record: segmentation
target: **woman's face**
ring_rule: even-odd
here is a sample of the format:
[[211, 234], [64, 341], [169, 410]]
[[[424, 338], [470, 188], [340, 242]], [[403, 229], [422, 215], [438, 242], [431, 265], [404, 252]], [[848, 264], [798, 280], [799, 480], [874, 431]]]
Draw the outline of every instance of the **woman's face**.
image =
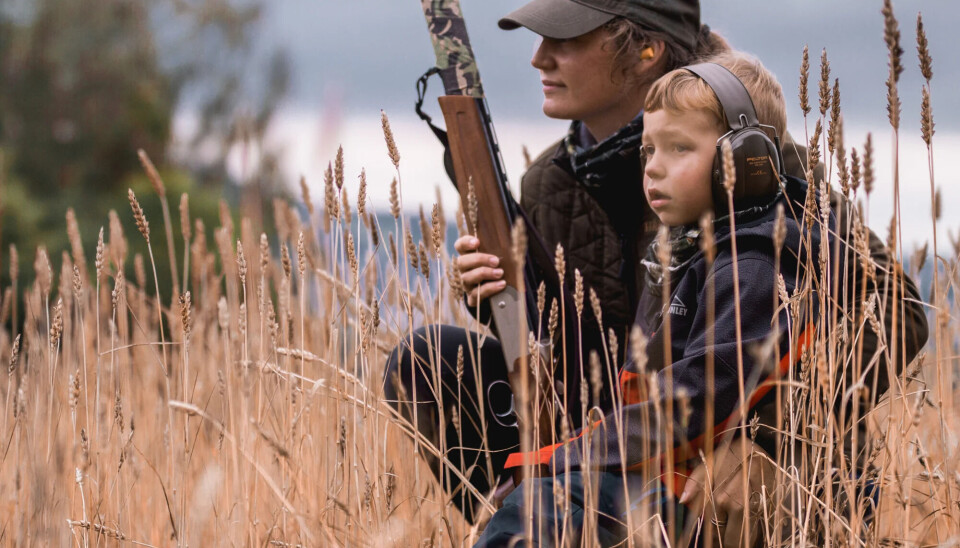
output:
[[609, 40], [609, 31], [602, 27], [572, 39], [561, 40], [544, 37], [530, 63], [539, 70], [544, 92], [543, 112], [551, 118], [581, 120], [597, 140], [602, 140], [633, 119], [641, 111], [644, 98], [634, 83], [636, 79], [628, 77], [614, 62], [615, 45]]

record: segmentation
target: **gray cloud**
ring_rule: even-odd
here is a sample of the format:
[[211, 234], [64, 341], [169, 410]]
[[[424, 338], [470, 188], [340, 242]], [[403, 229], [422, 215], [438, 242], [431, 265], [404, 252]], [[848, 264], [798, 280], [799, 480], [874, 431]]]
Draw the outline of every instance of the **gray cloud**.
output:
[[[382, 108], [397, 113], [412, 111], [415, 79], [434, 61], [418, 1], [409, 0], [280, 0], [269, 6], [264, 27], [264, 43], [284, 45], [292, 54], [295, 81], [291, 102], [299, 108], [320, 109], [325, 94], [338, 89], [346, 113], [370, 113]], [[886, 52], [882, 37], [883, 24], [880, 1], [813, 0], [793, 1], [745, 0], [704, 0], [703, 20], [725, 36], [735, 47], [756, 54], [778, 76], [784, 88], [794, 126], [800, 115], [796, 95], [801, 54], [804, 43], [811, 48], [814, 97], [821, 48], [827, 48], [833, 76], [839, 78], [847, 125], [876, 126], [886, 118]], [[463, 6], [494, 116], [540, 119], [540, 82], [528, 62], [534, 47], [534, 34], [524, 30], [505, 32], [495, 27], [498, 18], [523, 3], [518, 0], [463, 0]], [[953, 58], [956, 48], [951, 39], [960, 10], [960, 2], [901, 0], [894, 5], [900, 23], [906, 70], [902, 78], [903, 123], [907, 130], [917, 127], [921, 79], [916, 61], [915, 30], [917, 12], [922, 9], [934, 59], [933, 103], [938, 129], [960, 128], [960, 97], [950, 92], [960, 84], [960, 70]]]

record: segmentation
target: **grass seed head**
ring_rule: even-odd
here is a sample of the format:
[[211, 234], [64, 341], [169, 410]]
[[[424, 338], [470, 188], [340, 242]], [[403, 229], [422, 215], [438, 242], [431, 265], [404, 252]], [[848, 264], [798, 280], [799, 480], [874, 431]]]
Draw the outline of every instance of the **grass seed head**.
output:
[[555, 253], [555, 269], [561, 284], [565, 279], [566, 268], [565, 253], [562, 243], [558, 242]]
[[669, 229], [666, 225], [661, 225], [658, 230], [657, 239], [657, 258], [660, 264], [664, 268], [665, 272], [671, 263], [671, 250], [669, 242]]
[[836, 148], [838, 139], [840, 139], [839, 133], [841, 126], [841, 112], [840, 93], [839, 80], [837, 77], [834, 81], [832, 89], [832, 98], [830, 108], [831, 113], [830, 120], [830, 129], [828, 133], [828, 143], [829, 149], [832, 153]]
[[86, 270], [86, 262], [79, 228], [76, 216], [73, 208], [68, 208], [66, 215], [67, 229], [68, 237], [71, 247], [71, 251], [73, 262], [77, 265], [84, 271]]
[[418, 245], [418, 250], [419, 262], [420, 268], [425, 278], [429, 281], [430, 275], [430, 261], [423, 240]]
[[338, 191], [343, 188], [344, 182], [344, 157], [343, 148], [342, 145], [338, 147], [334, 165], [334, 181]]
[[777, 251], [781, 249], [785, 239], [786, 233], [785, 213], [783, 204], [777, 203], [776, 214], [774, 229], [773, 233], [774, 247]]
[[34, 264], [34, 268], [37, 284], [44, 298], [49, 297], [50, 291], [52, 286], [53, 274], [49, 258], [45, 247], [40, 245], [37, 249], [36, 258]]
[[699, 242], [700, 248], [709, 264], [714, 261], [716, 254], [715, 237], [713, 224], [714, 220], [712, 212], [708, 211], [700, 218], [700, 235]]
[[825, 116], [830, 106], [830, 66], [826, 49], [824, 48], [821, 55], [819, 91], [819, 105], [821, 117]]
[[924, 78], [929, 83], [932, 78], [932, 59], [929, 50], [928, 43], [922, 19], [922, 14], [918, 13], [916, 30], [917, 40], [917, 49], [921, 72]]
[[523, 271], [528, 245], [528, 238], [525, 223], [523, 218], [517, 218], [513, 226], [511, 233], [511, 250], [516, 266], [518, 274]]
[[721, 146], [724, 179], [723, 180], [723, 186], [729, 196], [732, 196], [736, 181], [737, 174], [733, 158], [732, 148], [729, 140], [724, 140]]
[[147, 154], [143, 149], [138, 149], [138, 155], [139, 159], [156, 193], [161, 197], [165, 197], [165, 187], [161, 178], [157, 170]]
[[241, 282], [241, 286], [245, 287], [248, 271], [248, 267], [243, 247], [242, 241], [237, 238], [236, 245], [236, 258], [238, 269], [238, 274]]
[[809, 142], [807, 150], [807, 168], [811, 170], [815, 169], [820, 160], [820, 156], [821, 152], [820, 147], [820, 141], [822, 133], [822, 124], [820, 119], [817, 119], [814, 130]]
[[553, 298], [551, 301], [549, 317], [548, 322], [548, 330], [551, 341], [552, 340], [558, 326], [559, 318], [559, 307], [557, 299]]
[[372, 246], [375, 248], [379, 246], [380, 240], [380, 235], [377, 223], [375, 218], [372, 213], [368, 213], [366, 219], [367, 219], [366, 223], [369, 229], [371, 240]]
[[574, 269], [574, 302], [578, 318], [582, 318], [584, 294], [583, 279], [579, 269]]
[[118, 267], [124, 265], [128, 249], [127, 243], [119, 216], [114, 209], [108, 213], [109, 221], [109, 244], [110, 258]]
[[595, 317], [600, 328], [602, 333], [602, 313], [601, 304], [599, 298], [596, 293], [592, 286], [589, 291], [589, 296], [592, 309]]
[[301, 231], [298, 235], [297, 245], [298, 273], [302, 281], [302, 279], [307, 267], [307, 262], [304, 233]]
[[347, 253], [348, 264], [353, 275], [353, 280], [357, 280], [359, 266], [356, 253], [355, 244], [352, 233], [347, 232], [345, 240], [346, 251]]
[[468, 180], [468, 184], [467, 205], [466, 212], [469, 232], [474, 235], [477, 235], [477, 230], [479, 218], [479, 206], [475, 187], [471, 176]]
[[259, 241], [259, 257], [260, 261], [261, 277], [265, 276], [270, 264], [270, 250], [268, 237], [265, 233], [261, 233]]
[[337, 199], [333, 181], [333, 171], [332, 164], [329, 162], [324, 174], [324, 203], [325, 207], [324, 228], [325, 232], [329, 232], [331, 220], [337, 218]]
[[119, 311], [125, 289], [125, 280], [123, 270], [118, 268], [114, 281], [114, 288], [111, 295], [112, 299], [112, 305], [115, 312]]
[[405, 240], [405, 244], [407, 255], [410, 261], [410, 265], [415, 271], [419, 271], [419, 255], [411, 234], [408, 230], [404, 232]]
[[617, 337], [616, 332], [613, 328], [608, 328], [607, 337], [607, 341], [611, 358], [611, 361], [615, 364], [617, 363], [619, 348], [619, 342]]
[[179, 206], [179, 211], [182, 237], [186, 243], [191, 239], [191, 226], [189, 208], [189, 196], [186, 192], [181, 195]]
[[928, 86], [924, 85], [922, 89], [921, 116], [921, 132], [923, 140], [929, 148], [932, 144], [932, 138], [934, 134], [934, 123], [930, 101], [930, 92]]
[[292, 271], [292, 266], [288, 248], [286, 241], [282, 242], [280, 248], [281, 254], [281, 263], [285, 278], [289, 279], [291, 275]]
[[367, 222], [366, 197], [367, 199], [367, 179], [365, 171], [363, 167], [359, 176], [360, 180], [358, 193], [357, 204], [358, 215], [362, 221]]
[[888, 65], [889, 69], [887, 83], [887, 103], [888, 117], [891, 125], [896, 131], [899, 127], [901, 106], [898, 91], [898, 82], [903, 69], [901, 61], [903, 50], [900, 44], [900, 35], [899, 26], [894, 13], [891, 0], [884, 0], [884, 5], [882, 9], [882, 14], [884, 18], [884, 38], [888, 51]]
[[441, 251], [443, 244], [443, 239], [442, 215], [439, 202], [435, 202], [432, 209], [431, 218], [431, 239], [433, 246], [433, 251], [435, 256], [440, 256]]
[[389, 196], [390, 211], [395, 220], [399, 219], [400, 213], [400, 201], [398, 187], [398, 179], [395, 177], [391, 180]]
[[150, 244], [150, 235], [149, 224], [137, 199], [132, 189], [128, 189], [128, 197], [137, 227], [143, 237], [148, 245]]
[[309, 215], [312, 216], [314, 212], [314, 207], [311, 198], [308, 185], [306, 181], [305, 176], [301, 175], [299, 182], [301, 193], [302, 198]]
[[855, 146], [851, 151], [850, 188], [855, 195], [859, 188], [862, 180], [861, 166], [859, 154]]
[[184, 344], [188, 343], [192, 330], [192, 299], [191, 292], [188, 291], [179, 296], [181, 324], [183, 330]]
[[805, 45], [803, 50], [799, 84], [799, 91], [800, 107], [805, 117], [810, 113], [811, 109], [809, 102], [809, 84], [808, 86], [810, 64], [809, 66], [809, 49], [807, 45]]
[[55, 351], [59, 344], [63, 328], [63, 303], [62, 299], [58, 299], [53, 311], [53, 319], [50, 327], [49, 338], [51, 350]]
[[432, 238], [433, 233], [431, 228], [426, 219], [425, 213], [422, 204], [421, 204], [418, 211], [419, 217], [419, 226], [422, 240], [426, 243], [427, 247], [432, 251], [433, 247]]
[[18, 363], [19, 359], [20, 348], [21, 334], [18, 333], [12, 345], [10, 358], [8, 362], [8, 376], [13, 376], [17, 368]]
[[873, 153], [872, 134], [868, 133], [865, 141], [863, 157], [863, 183], [864, 189], [868, 197], [871, 193], [873, 189], [875, 180], [873, 164]]
[[72, 265], [73, 275], [73, 289], [75, 297], [79, 304], [82, 299], [82, 278], [80, 270], [76, 264]]
[[381, 109], [381, 123], [386, 145], [390, 159], [396, 169], [399, 170], [400, 155], [390, 125], [389, 120], [385, 112]]

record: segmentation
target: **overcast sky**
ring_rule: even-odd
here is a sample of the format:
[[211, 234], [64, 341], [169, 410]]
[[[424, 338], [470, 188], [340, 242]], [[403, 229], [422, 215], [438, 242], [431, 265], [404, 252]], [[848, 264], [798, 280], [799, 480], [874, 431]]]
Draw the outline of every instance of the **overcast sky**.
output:
[[[409, 110], [414, 96], [414, 80], [434, 62], [419, 0], [273, 0], [266, 11], [265, 39], [288, 47], [296, 70], [292, 101], [299, 106], [316, 109], [326, 97], [339, 98], [349, 112]], [[702, 20], [727, 38], [735, 48], [756, 54], [781, 80], [791, 108], [791, 119], [798, 116], [796, 93], [802, 48], [806, 43], [810, 47], [814, 72], [818, 69], [820, 50], [827, 48], [834, 77], [839, 77], [847, 123], [855, 125], [885, 115], [886, 52], [882, 38], [883, 21], [880, 11], [882, 2], [861, 0], [703, 0]], [[524, 3], [520, 0], [462, 0], [462, 5], [494, 115], [539, 119], [540, 87], [538, 74], [528, 65], [536, 36], [524, 29], [508, 32], [496, 28], [497, 19]], [[915, 29], [917, 13], [922, 10], [934, 58], [934, 90], [937, 121], [942, 128], [960, 125], [960, 95], [951, 92], [960, 85], [960, 63], [956, 63], [955, 27], [960, 18], [960, 3], [953, 0], [897, 0], [893, 4], [901, 25], [906, 70], [901, 80], [905, 122], [914, 123], [921, 79], [916, 64]]]
[[[264, 49], [282, 45], [291, 55], [294, 81], [291, 95], [278, 116], [272, 137], [285, 152], [284, 165], [292, 179], [303, 173], [312, 187], [322, 185], [322, 172], [339, 143], [344, 145], [348, 173], [358, 174], [362, 166], [369, 173], [373, 202], [383, 201], [392, 174], [378, 125], [380, 108], [389, 113], [401, 148], [404, 204], [408, 208], [432, 205], [435, 186], [439, 186], [451, 212], [457, 199], [439, 166], [440, 150], [433, 137], [413, 115], [414, 81], [435, 62], [418, 0], [271, 0], [266, 7], [261, 38]], [[811, 50], [811, 99], [816, 104], [820, 51], [826, 47], [834, 77], [840, 80], [847, 148], [862, 144], [867, 132], [873, 132], [877, 149], [878, 187], [870, 204], [870, 224], [882, 235], [892, 211], [892, 141], [886, 113], [887, 52], [884, 43], [880, 0], [702, 0], [702, 20], [726, 37], [734, 47], [757, 55], [780, 79], [787, 99], [790, 131], [802, 139], [804, 128], [797, 97], [799, 68], [804, 44]], [[937, 131], [935, 139], [937, 185], [943, 188], [945, 204], [960, 203], [960, 93], [960, 64], [955, 34], [960, 15], [960, 2], [953, 0], [894, 0], [894, 10], [900, 22], [905, 71], [899, 84], [903, 106], [900, 154], [906, 240], [920, 242], [930, 235], [930, 201], [925, 148], [919, 136], [920, 75], [917, 62], [915, 32], [917, 13], [922, 10], [933, 59], [933, 106]], [[523, 4], [523, 0], [462, 0], [462, 5], [507, 164], [508, 175], [515, 189], [523, 168], [521, 149], [526, 145], [534, 155], [564, 134], [567, 123], [548, 119], [539, 111], [542, 99], [538, 74], [529, 64], [535, 42], [534, 34], [524, 29], [508, 32], [498, 29], [497, 19]], [[946, 206], [942, 223], [960, 233], [960, 209]], [[432, 97], [427, 108], [440, 117]], [[440, 86], [436, 78], [432, 83], [434, 95]]]

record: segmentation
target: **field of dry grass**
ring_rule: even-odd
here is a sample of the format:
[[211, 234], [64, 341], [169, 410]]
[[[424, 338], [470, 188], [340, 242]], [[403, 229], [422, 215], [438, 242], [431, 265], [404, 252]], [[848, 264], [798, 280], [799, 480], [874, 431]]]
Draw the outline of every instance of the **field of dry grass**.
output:
[[[4, 258], [14, 282], [4, 290], [0, 352], [8, 364], [6, 380], [0, 380], [0, 544], [14, 546], [192, 545], [365, 546], [462, 545], [478, 533], [464, 523], [416, 451], [441, 452], [420, 438], [383, 401], [383, 369], [387, 353], [414, 327], [435, 322], [478, 328], [463, 308], [446, 241], [448, 215], [438, 207], [414, 221], [399, 215], [403, 165], [394, 145], [391, 160], [397, 168], [391, 218], [367, 210], [363, 178], [356, 192], [338, 160], [328, 174], [322, 210], [304, 189], [301, 210], [281, 201], [273, 204], [276, 227], [255, 227], [247, 217], [236, 227], [226, 207], [212, 232], [190, 219], [188, 198], [166, 219], [143, 219], [138, 200], [168, 200], [162, 182], [145, 159], [157, 195], [130, 197], [131, 210], [112, 215], [95, 251], [81, 248], [74, 224], [66, 225], [74, 246], [68, 251], [18, 250], [34, 263], [18, 260], [15, 248]], [[915, 280], [924, 261], [935, 263], [933, 281], [922, 289], [929, 301], [931, 340], [925, 352], [905, 372], [883, 405], [864, 419], [875, 442], [872, 461], [881, 504], [867, 535], [854, 534], [869, 505], [844, 461], [842, 437], [853, 419], [836, 417], [828, 395], [837, 378], [856, 365], [845, 359], [852, 351], [851, 340], [828, 321], [818, 327], [813, 352], [802, 374], [784, 384], [784, 398], [798, 414], [786, 417], [789, 432], [810, 445], [812, 460], [797, 469], [779, 460], [779, 487], [801, 494], [803, 520], [785, 520], [782, 507], [763, 506], [762, 529], [772, 545], [774, 525], [791, 531], [787, 546], [823, 542], [845, 546], [931, 546], [960, 544], [960, 469], [953, 381], [960, 334], [956, 320], [960, 307], [960, 242], [933, 240], [909, 263]], [[869, 202], [874, 177], [869, 148], [848, 158], [827, 72], [821, 87], [821, 113], [809, 117], [823, 128], [808, 135], [832, 173], [829, 184], [855, 201]], [[174, 259], [180, 283], [171, 302], [159, 302], [152, 257], [128, 256], [127, 238], [166, 238], [184, 255]], [[900, 107], [896, 89], [900, 52], [891, 15], [886, 33], [891, 53], [890, 116], [896, 143]], [[933, 234], [941, 207], [931, 180], [909, 180], [910, 189], [930, 189]], [[831, 484], [851, 494], [854, 511], [847, 511], [822, 487]], [[924, 103], [924, 140], [933, 144], [931, 108]], [[893, 217], [889, 242], [899, 257], [899, 217]], [[26, 287], [16, 283], [20, 272], [32, 268], [37, 281]], [[119, 217], [134, 217], [139, 231], [124, 233]], [[24, 310], [18, 310], [15, 295], [23, 295]], [[866, 312], [863, 327], [878, 319]]]

